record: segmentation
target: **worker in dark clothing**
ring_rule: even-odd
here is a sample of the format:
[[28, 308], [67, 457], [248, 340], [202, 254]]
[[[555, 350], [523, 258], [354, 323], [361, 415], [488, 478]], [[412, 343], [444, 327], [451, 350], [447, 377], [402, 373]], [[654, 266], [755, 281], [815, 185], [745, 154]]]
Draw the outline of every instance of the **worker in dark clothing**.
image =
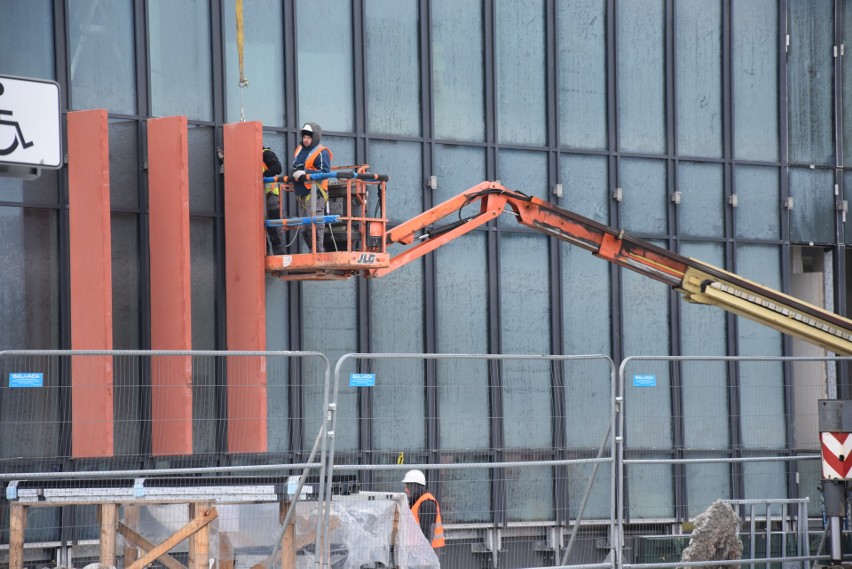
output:
[[[321, 216], [325, 214], [325, 207], [328, 197], [328, 180], [312, 181], [305, 179], [306, 174], [331, 171], [332, 153], [328, 148], [320, 144], [322, 129], [317, 123], [308, 122], [303, 125], [300, 132], [301, 138], [301, 143], [296, 149], [294, 156], [292, 177], [295, 182], [294, 187], [300, 216], [307, 217]], [[316, 253], [324, 252], [325, 223], [316, 223]], [[309, 230], [303, 233], [303, 237], [309, 249], [312, 249], [312, 234]], [[315, 193], [315, 201], [311, 202], [312, 185]]]
[[[264, 183], [265, 190], [266, 206], [266, 219], [281, 219], [280, 204], [280, 189], [279, 184], [275, 183]], [[272, 177], [281, 174], [282, 170], [282, 166], [276, 154], [269, 148], [264, 146], [262, 150], [263, 164], [263, 177]], [[284, 245], [283, 232], [283, 228], [279, 227], [267, 227], [267, 233], [272, 250], [272, 255], [284, 255], [286, 252]]]
[[434, 549], [444, 548], [445, 542], [440, 507], [435, 497], [426, 489], [426, 481], [424, 473], [419, 470], [410, 470], [404, 476], [403, 481], [410, 508], [424, 535]]

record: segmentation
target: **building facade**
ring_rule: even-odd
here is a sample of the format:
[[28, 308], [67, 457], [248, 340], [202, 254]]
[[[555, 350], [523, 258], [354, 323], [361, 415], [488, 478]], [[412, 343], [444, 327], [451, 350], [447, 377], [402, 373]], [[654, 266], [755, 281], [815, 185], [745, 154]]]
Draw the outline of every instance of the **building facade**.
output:
[[[105, 107], [110, 115], [114, 349], [150, 349], [146, 153], [146, 118], [185, 114], [189, 121], [192, 311], [193, 350], [225, 349], [223, 179], [216, 156], [224, 124], [244, 119], [263, 122], [264, 140], [287, 164], [303, 122], [318, 121], [337, 164], [366, 164], [389, 177], [389, 222], [397, 224], [484, 180], [492, 180], [848, 316], [852, 230], [846, 211], [852, 144], [852, 77], [844, 45], [852, 40], [852, 4], [839, 0], [245, 0], [245, 75], [250, 85], [240, 88], [234, 0], [1, 0], [0, 74], [56, 80], [61, 87], [63, 112]], [[268, 350], [321, 351], [333, 362], [345, 353], [606, 354], [616, 362], [635, 355], [776, 356], [812, 353], [780, 334], [712, 308], [688, 305], [662, 284], [619, 270], [577, 248], [521, 227], [507, 215], [383, 279], [296, 283], [267, 278]], [[0, 350], [70, 349], [67, 177], [63, 168], [31, 181], [0, 177]], [[511, 404], [512, 367], [502, 367], [499, 381], [479, 366], [454, 370], [483, 378], [486, 399], [504, 403], [484, 421], [450, 427], [441, 417], [464, 416], [468, 401], [439, 394], [446, 368], [424, 365], [399, 375], [412, 394], [407, 404], [438, 410], [437, 421], [400, 423], [391, 433], [358, 427], [382, 415], [382, 401], [358, 402], [337, 445], [343, 456], [395, 457], [401, 449], [428, 462], [434, 450], [476, 456], [550, 446], [524, 431], [530, 408]], [[792, 425], [796, 371], [778, 361], [777, 397], [754, 401], [742, 390], [721, 387], [717, 411], [723, 417], [754, 405], [781, 431], [761, 436], [728, 426], [712, 427], [716, 443], [694, 444], [682, 427], [648, 446], [655, 451], [765, 451], [782, 455], [817, 449], [815, 439], [797, 437]], [[780, 494], [794, 494], [796, 471], [779, 462], [767, 467], [754, 487], [734, 468], [726, 478], [730, 497], [747, 498], [768, 480]], [[663, 490], [633, 504], [635, 517], [676, 518], [673, 495], [688, 492], [684, 477], [673, 477]], [[289, 457], [311, 445], [307, 427], [270, 437], [270, 452]], [[293, 389], [277, 404], [292, 426], [301, 423], [313, 402]], [[705, 403], [690, 398], [683, 371], [666, 378], [674, 410]], [[223, 458], [222, 438], [200, 426], [193, 441], [198, 456]], [[840, 367], [825, 376], [824, 390], [849, 397], [850, 370]], [[197, 422], [217, 417], [216, 391], [198, 393]], [[467, 500], [489, 503], [507, 490], [470, 483]], [[458, 521], [488, 522], [496, 508], [485, 507]], [[61, 435], [37, 453], [62, 457]], [[525, 379], [552, 382], [550, 371], [526, 369]], [[521, 520], [539, 517], [519, 504], [512, 515]], [[7, 445], [5, 457], [20, 456], [23, 443]], [[573, 443], [569, 433], [564, 444], [586, 450], [595, 444]], [[539, 490], [553, 493], [547, 473]], [[127, 455], [145, 454], [143, 446], [125, 449]], [[701, 381], [703, 371], [693, 370], [688, 381]], [[549, 413], [553, 400], [538, 401]]]

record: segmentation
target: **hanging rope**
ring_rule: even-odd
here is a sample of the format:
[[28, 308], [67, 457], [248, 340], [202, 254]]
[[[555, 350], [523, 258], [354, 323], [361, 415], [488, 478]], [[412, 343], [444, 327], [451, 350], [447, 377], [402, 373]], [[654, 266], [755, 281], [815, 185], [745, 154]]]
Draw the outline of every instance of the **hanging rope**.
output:
[[236, 12], [237, 46], [239, 66], [240, 108], [240, 121], [245, 122], [244, 100], [243, 95], [243, 88], [248, 86], [248, 81], [245, 75], [244, 62], [244, 31], [243, 8], [243, 0], [236, 0], [235, 8]]

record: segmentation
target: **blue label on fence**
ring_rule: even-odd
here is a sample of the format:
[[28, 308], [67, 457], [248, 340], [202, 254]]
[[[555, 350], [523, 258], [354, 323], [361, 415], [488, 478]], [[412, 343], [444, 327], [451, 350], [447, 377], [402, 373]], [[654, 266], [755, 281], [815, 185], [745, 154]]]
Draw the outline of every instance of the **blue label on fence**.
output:
[[636, 387], [651, 387], [656, 386], [656, 374], [633, 374], [633, 385]]
[[43, 373], [30, 373], [10, 372], [9, 377], [9, 387], [43, 387]]
[[370, 387], [375, 386], [376, 375], [372, 373], [351, 373], [349, 385], [356, 387]]

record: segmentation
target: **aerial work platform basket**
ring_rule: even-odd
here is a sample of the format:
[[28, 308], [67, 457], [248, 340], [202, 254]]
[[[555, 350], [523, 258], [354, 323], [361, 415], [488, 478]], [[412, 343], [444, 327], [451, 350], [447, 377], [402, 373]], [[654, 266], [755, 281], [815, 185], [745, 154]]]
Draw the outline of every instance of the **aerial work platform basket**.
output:
[[[314, 182], [329, 180], [326, 210], [310, 216], [266, 220], [266, 227], [283, 227], [291, 247], [297, 247], [298, 232], [310, 231], [310, 250], [291, 254], [266, 256], [265, 272], [286, 280], [341, 280], [371, 270], [389, 267], [389, 255], [386, 250], [386, 188], [387, 176], [367, 172], [368, 165], [338, 167], [327, 173], [306, 174], [306, 180]], [[279, 191], [290, 192], [294, 191], [294, 180], [289, 176], [264, 177], [264, 183], [278, 183]], [[317, 247], [317, 223], [326, 224], [325, 236], [322, 249]], [[312, 186], [312, 196], [320, 191], [315, 182]], [[307, 203], [317, 203], [314, 198]]]

